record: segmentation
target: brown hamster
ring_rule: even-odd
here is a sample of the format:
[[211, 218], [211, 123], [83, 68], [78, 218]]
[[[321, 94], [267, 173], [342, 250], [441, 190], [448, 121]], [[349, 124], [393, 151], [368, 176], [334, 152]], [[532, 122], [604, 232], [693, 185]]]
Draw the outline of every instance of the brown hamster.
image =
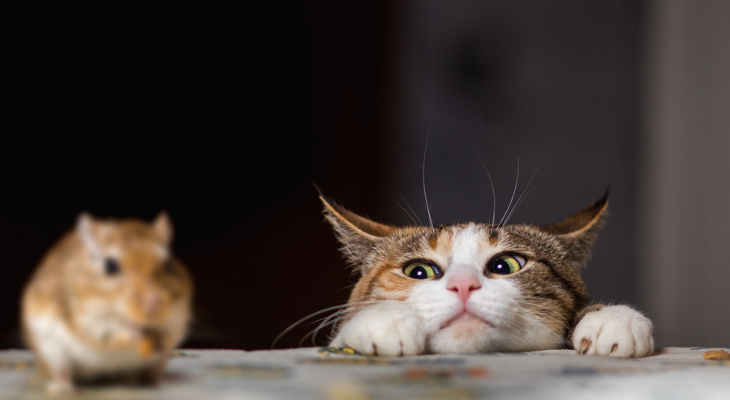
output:
[[49, 377], [48, 390], [52, 392], [68, 392], [74, 390], [74, 382], [79, 380], [120, 379], [128, 382], [155, 383], [163, 372], [169, 355], [184, 339], [191, 316], [192, 280], [186, 269], [171, 253], [172, 226], [164, 211], [151, 224], [136, 220], [98, 220], [81, 213], [74, 229], [63, 237], [45, 256], [25, 288], [22, 298], [21, 322], [26, 341], [33, 351], [42, 370]]

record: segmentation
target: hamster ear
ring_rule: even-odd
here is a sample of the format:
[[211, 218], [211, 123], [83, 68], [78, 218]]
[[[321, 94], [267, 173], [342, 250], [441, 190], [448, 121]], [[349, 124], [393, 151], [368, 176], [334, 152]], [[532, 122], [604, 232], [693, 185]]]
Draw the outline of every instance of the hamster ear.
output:
[[568, 249], [568, 260], [576, 270], [579, 270], [587, 264], [590, 258], [593, 245], [601, 228], [605, 224], [607, 213], [609, 191], [607, 190], [602, 198], [581, 211], [563, 220], [548, 226], [540, 227], [543, 231], [557, 235], [566, 245]]
[[154, 231], [162, 238], [165, 243], [170, 244], [173, 234], [173, 228], [170, 219], [166, 211], [161, 211], [156, 217], [152, 225]]
[[77, 217], [76, 227], [76, 231], [80, 238], [83, 245], [91, 256], [94, 258], [99, 257], [101, 253], [100, 248], [93, 233], [93, 227], [94, 221], [90, 214], [83, 212]]

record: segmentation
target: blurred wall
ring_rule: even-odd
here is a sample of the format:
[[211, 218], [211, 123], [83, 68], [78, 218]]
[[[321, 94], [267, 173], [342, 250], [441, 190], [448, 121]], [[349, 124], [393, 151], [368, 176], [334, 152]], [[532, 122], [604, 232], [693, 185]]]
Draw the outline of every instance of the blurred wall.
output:
[[[383, 160], [384, 136], [380, 117], [383, 33], [388, 9], [374, 1], [354, 1], [327, 5], [313, 2], [247, 4], [245, 8], [200, 5], [100, 7], [79, 10], [69, 5], [20, 8], [14, 10], [6, 54], [5, 93], [8, 101], [0, 153], [0, 347], [22, 346], [18, 330], [19, 297], [24, 284], [45, 252], [72, 226], [81, 210], [103, 217], [152, 219], [160, 210], [168, 210], [175, 227], [174, 252], [189, 268], [195, 280], [194, 321], [186, 347], [267, 349], [278, 335], [302, 317], [345, 302], [353, 278], [338, 252], [335, 237], [324, 221], [314, 183], [331, 196], [357, 209], [378, 210], [384, 161], [373, 165], [372, 159]], [[276, 347], [294, 347], [317, 326], [303, 323], [280, 339]], [[326, 342], [326, 330], [317, 337], [317, 344]]]
[[730, 319], [727, 312], [730, 301], [730, 264], [726, 259], [730, 236], [730, 101], [730, 3], [718, 0], [693, 2], [673, 1], [650, 1], [647, 7], [649, 20], [646, 28], [643, 109], [644, 133], [642, 150], [640, 226], [641, 296], [655, 322], [657, 337], [662, 344], [689, 346], [728, 346], [730, 342]]
[[[522, 202], [509, 221], [549, 224], [578, 211], [602, 196], [610, 185], [611, 197], [609, 222], [596, 244], [593, 260], [583, 274], [594, 300], [638, 304], [635, 212], [638, 129], [638, 76], [641, 10], [638, 2], [532, 1], [400, 1], [398, 24], [393, 28], [398, 50], [394, 55], [395, 70], [392, 121], [398, 135], [393, 138], [390, 150], [394, 165], [394, 179], [385, 198], [392, 211], [388, 218], [407, 224], [411, 220], [402, 209], [413, 209], [422, 223], [428, 223], [423, 188], [424, 183], [434, 223], [480, 221], [501, 220], [516, 190], [513, 206], [523, 192]], [[490, 177], [496, 193], [493, 199]]]

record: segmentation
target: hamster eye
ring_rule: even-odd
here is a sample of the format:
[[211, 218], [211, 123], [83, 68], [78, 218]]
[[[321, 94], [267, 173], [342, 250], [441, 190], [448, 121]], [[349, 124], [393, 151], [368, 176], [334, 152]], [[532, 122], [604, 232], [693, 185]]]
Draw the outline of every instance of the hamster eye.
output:
[[428, 279], [433, 278], [441, 274], [440, 270], [437, 266], [428, 264], [423, 262], [413, 262], [405, 266], [403, 270], [404, 274], [409, 277], [415, 279]]
[[491, 273], [502, 275], [506, 275], [515, 273], [522, 269], [526, 265], [526, 260], [524, 257], [514, 254], [507, 254], [498, 256], [488, 263], [487, 270]]
[[110, 276], [114, 276], [120, 273], [120, 268], [119, 264], [117, 260], [109, 257], [110, 258], [106, 258], [104, 264], [104, 268], [106, 275]]

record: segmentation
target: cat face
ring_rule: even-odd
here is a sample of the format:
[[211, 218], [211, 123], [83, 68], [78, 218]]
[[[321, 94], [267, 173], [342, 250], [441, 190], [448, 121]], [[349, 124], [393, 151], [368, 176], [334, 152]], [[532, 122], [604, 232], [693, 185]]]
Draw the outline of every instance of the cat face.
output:
[[332, 224], [343, 246], [343, 252], [361, 275], [349, 299], [349, 310], [342, 322], [346, 321], [363, 308], [384, 301], [405, 302], [421, 322], [428, 353], [463, 353], [493, 351], [517, 351], [561, 347], [577, 311], [587, 304], [588, 294], [578, 272], [587, 263], [596, 234], [602, 223], [607, 202], [605, 198], [567, 219], [550, 226], [513, 225], [499, 226], [475, 223], [430, 227], [392, 227], [371, 221], [323, 199], [326, 217]]

